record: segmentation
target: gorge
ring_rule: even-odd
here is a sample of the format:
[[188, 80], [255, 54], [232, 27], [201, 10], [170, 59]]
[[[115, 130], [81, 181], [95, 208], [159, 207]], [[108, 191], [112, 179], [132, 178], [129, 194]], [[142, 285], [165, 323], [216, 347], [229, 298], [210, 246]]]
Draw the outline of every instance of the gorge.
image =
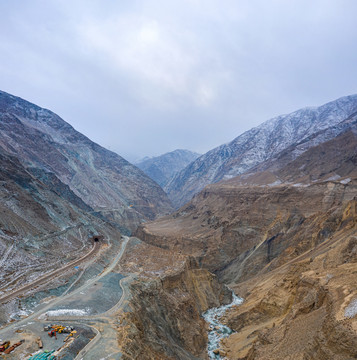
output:
[[[174, 207], [163, 189], [142, 171], [119, 156], [92, 142], [55, 114], [7, 93], [0, 92], [0, 202], [1, 300], [19, 288], [22, 293], [0, 303], [0, 339], [26, 340], [7, 358], [14, 359], [36, 353], [35, 339], [46, 323], [72, 324], [78, 329], [80, 342], [75, 340], [57, 355], [59, 359], [203, 359], [216, 358], [256, 360], [280, 359], [349, 360], [357, 357], [357, 322], [356, 318], [357, 276], [357, 95], [351, 95], [314, 109], [304, 109], [271, 120], [241, 135], [231, 142], [190, 161], [165, 187], [174, 203]], [[55, 341], [43, 337], [45, 348], [55, 347]], [[32, 287], [35, 282], [45, 276], [49, 277]]]

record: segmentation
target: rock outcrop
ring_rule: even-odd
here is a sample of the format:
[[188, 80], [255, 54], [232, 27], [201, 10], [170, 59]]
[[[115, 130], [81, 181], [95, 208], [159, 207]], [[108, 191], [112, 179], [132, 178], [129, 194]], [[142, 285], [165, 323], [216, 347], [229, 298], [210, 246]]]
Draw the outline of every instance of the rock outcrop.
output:
[[[193, 258], [184, 256], [176, 256], [168, 251], [140, 243], [129, 250], [132, 257], [136, 259], [136, 263], [130, 262], [130, 254], [126, 259], [126, 264], [122, 265], [122, 269], [136, 270], [139, 275], [137, 279], [131, 286], [130, 310], [120, 316], [119, 342], [124, 359], [203, 359], [207, 359], [206, 347], [207, 343], [207, 325], [201, 315], [208, 308], [231, 302], [231, 292], [219, 283], [217, 277], [205, 269], [201, 268]], [[166, 267], [167, 259], [171, 259], [170, 266]], [[155, 258], [150, 255], [156, 254]]]

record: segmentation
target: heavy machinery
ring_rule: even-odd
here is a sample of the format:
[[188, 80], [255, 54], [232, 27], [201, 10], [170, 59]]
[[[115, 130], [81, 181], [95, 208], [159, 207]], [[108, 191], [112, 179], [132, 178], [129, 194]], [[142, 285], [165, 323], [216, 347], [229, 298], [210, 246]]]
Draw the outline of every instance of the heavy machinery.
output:
[[55, 325], [52, 329], [56, 331], [58, 333], [63, 333], [65, 328], [64, 326], [60, 325]]
[[0, 352], [4, 352], [10, 345], [10, 341], [7, 341], [3, 342], [0, 346]]
[[74, 330], [72, 331], [71, 331], [69, 335], [64, 339], [64, 342], [66, 342], [78, 332]]
[[53, 329], [51, 329], [48, 333], [49, 336], [51, 337], [55, 337], [57, 339], [56, 331]]
[[44, 331], [50, 331], [55, 330], [57, 334], [58, 333], [70, 333], [75, 329], [71, 326], [64, 326], [60, 325], [50, 324], [51, 325], [47, 325], [44, 327]]
[[44, 328], [44, 331], [48, 331], [51, 330], [54, 325], [52, 324], [48, 325], [47, 324]]
[[20, 342], [16, 343], [9, 347], [3, 352], [6, 354], [7, 354], [11, 353], [14, 349], [22, 344], [25, 340], [21, 340]]
[[[75, 329], [71, 326], [67, 326], [52, 324], [48, 325], [47, 324], [44, 328], [44, 331], [48, 331], [48, 335], [51, 337], [55, 337], [57, 340], [57, 333], [62, 334], [60, 333], [64, 333], [71, 334], [74, 330]], [[73, 334], [72, 335], [73, 337]]]

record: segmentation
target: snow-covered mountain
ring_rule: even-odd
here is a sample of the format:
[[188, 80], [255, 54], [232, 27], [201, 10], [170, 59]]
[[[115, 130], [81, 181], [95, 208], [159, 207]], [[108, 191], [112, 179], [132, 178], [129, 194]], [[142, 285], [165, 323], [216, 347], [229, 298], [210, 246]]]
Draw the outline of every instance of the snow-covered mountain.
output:
[[[229, 143], [220, 146], [210, 151], [198, 158], [177, 174], [167, 185], [165, 189], [175, 206], [180, 206], [188, 201], [208, 184], [217, 182], [223, 179], [228, 179], [243, 173], [257, 165], [275, 156], [290, 146], [297, 143], [322, 130], [333, 127], [357, 111], [357, 95], [351, 95], [333, 101], [319, 107], [310, 107], [301, 109], [287, 115], [282, 115], [267, 121], [259, 126], [248, 131], [239, 136]], [[309, 142], [312, 147], [320, 142], [325, 141], [323, 137], [316, 137], [314, 142]], [[306, 147], [295, 153], [296, 157], [310, 147]], [[342, 131], [336, 128], [336, 137]]]
[[145, 172], [148, 176], [159, 184], [163, 188], [175, 175], [193, 161], [201, 155], [199, 154], [188, 150], [179, 149], [172, 151], [156, 157], [147, 157], [135, 163], [135, 165]]
[[115, 153], [108, 150], [95, 143], [77, 131], [57, 115], [50, 111], [39, 107], [15, 96], [0, 91], [0, 147], [9, 154], [16, 156], [24, 167], [36, 176], [39, 168], [42, 174], [40, 180], [44, 182], [43, 176], [44, 172], [51, 175], [55, 175], [63, 184], [68, 185], [71, 191], [95, 211], [100, 212], [109, 219], [133, 230], [142, 219], [151, 219], [160, 214], [168, 213], [171, 209], [171, 204], [163, 190], [142, 171]]

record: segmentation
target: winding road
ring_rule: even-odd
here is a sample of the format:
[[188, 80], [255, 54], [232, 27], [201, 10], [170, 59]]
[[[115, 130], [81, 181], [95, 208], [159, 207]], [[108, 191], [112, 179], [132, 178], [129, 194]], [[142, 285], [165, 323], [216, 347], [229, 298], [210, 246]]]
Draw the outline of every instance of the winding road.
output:
[[[128, 295], [128, 290], [127, 285], [132, 279], [134, 275], [130, 275], [120, 280], [119, 284], [122, 290], [122, 295], [118, 302], [108, 310], [101, 314], [84, 316], [68, 316], [48, 317], [46, 320], [71, 322], [71, 324], [84, 325], [92, 328], [96, 335], [77, 355], [75, 359], [96, 359], [97, 354], [94, 352], [98, 351], [95, 346], [98, 342], [111, 343], [116, 345], [116, 328], [112, 325], [113, 319], [112, 315], [123, 306]], [[83, 285], [69, 293], [65, 293], [55, 299], [44, 305], [38, 310], [24, 319], [12, 324], [6, 326], [0, 330], [0, 338], [5, 332], [14, 331], [32, 321], [43, 323], [43, 317], [47, 311], [51, 309], [74, 296], [79, 294], [94, 284], [99, 280], [113, 271], [122, 257], [129, 241], [129, 237], [124, 237], [120, 250], [110, 264], [102, 273], [87, 281]], [[101, 247], [95, 244], [91, 251], [81, 258], [67, 265], [69, 268], [83, 261], [95, 253]], [[51, 277], [56, 276], [53, 272], [38, 280], [42, 282], [48, 281]], [[24, 287], [17, 291], [6, 296], [18, 296], [18, 292], [22, 292], [29, 290]], [[32, 289], [35, 283], [32, 283], [30, 287]]]
[[94, 242], [94, 245], [90, 251], [82, 257], [78, 259], [73, 261], [62, 267], [43, 276], [11, 293], [7, 294], [0, 298], [0, 304], [5, 303], [17, 297], [24, 295], [28, 291], [32, 290], [38, 286], [46, 283], [52, 280], [56, 277], [60, 277], [62, 275], [68, 270], [73, 267], [78, 265], [85, 261], [89, 258], [94, 254], [98, 252], [100, 248], [100, 242]]

